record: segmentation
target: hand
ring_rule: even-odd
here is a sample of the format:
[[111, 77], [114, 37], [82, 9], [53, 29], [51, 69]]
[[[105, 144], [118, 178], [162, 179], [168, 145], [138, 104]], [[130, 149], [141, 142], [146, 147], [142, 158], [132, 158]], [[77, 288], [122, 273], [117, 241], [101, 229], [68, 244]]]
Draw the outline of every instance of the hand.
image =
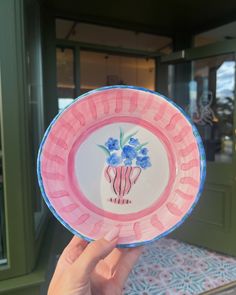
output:
[[48, 290], [48, 295], [121, 295], [125, 281], [141, 253], [142, 247], [127, 249], [119, 249], [115, 248], [118, 240], [119, 230], [116, 226], [112, 231], [108, 232], [102, 239], [89, 243], [75, 236], [64, 250], [59, 260]]

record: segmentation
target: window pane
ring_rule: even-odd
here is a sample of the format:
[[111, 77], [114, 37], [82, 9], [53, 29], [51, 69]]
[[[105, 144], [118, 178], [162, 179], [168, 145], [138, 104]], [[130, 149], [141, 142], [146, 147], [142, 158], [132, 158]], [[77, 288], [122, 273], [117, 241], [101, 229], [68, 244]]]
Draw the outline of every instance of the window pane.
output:
[[112, 27], [103, 26], [86, 23], [82, 23], [74, 21], [61, 19], [56, 19], [56, 37], [59, 39], [63, 39], [76, 41], [86, 43], [116, 47], [120, 47], [132, 49], [141, 50], [152, 52], [160, 52], [168, 54], [168, 53], [172, 52], [172, 39], [168, 37], [145, 33], [128, 30], [114, 28]]
[[[177, 102], [187, 111], [199, 130], [205, 147], [206, 155], [208, 161], [225, 162], [231, 162], [233, 153], [233, 126], [235, 91], [235, 57], [233, 53], [225, 55], [202, 59], [197, 60], [185, 65], [186, 72], [190, 71], [191, 79], [186, 83], [176, 83], [174, 90], [174, 94], [177, 98]], [[182, 99], [178, 98], [182, 96]]]
[[150, 58], [143, 58], [109, 54], [86, 51], [81, 51], [80, 56], [80, 61], [81, 69], [80, 73], [81, 81], [81, 93], [100, 87], [110, 85], [131, 85], [143, 87], [153, 90], [155, 89], [155, 60]]
[[76, 95], [75, 90], [74, 66], [74, 53], [72, 49], [66, 48], [57, 48], [56, 51], [57, 73], [57, 93], [58, 99], [63, 98], [75, 98]]

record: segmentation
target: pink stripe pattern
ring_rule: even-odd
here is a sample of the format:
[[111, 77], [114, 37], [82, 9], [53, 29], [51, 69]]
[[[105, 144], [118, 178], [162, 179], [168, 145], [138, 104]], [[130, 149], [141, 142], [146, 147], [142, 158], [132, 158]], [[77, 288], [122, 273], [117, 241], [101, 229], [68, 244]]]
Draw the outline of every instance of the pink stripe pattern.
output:
[[177, 143], [181, 142], [181, 140], [182, 142], [184, 138], [191, 130], [192, 129], [188, 126], [185, 126], [180, 132], [177, 136], [174, 137], [174, 141]]
[[138, 240], [140, 240], [142, 236], [141, 225], [140, 227], [140, 222], [135, 222], [133, 226], [133, 230], [136, 238]]
[[133, 184], [135, 184], [138, 179], [141, 172], [141, 168], [140, 167], [120, 166], [116, 167], [108, 166], [105, 170], [105, 177], [109, 183], [112, 183], [113, 187], [114, 193], [120, 197], [123, 197], [124, 195], [128, 194]]
[[186, 147], [180, 150], [180, 152], [181, 156], [185, 157], [193, 152], [197, 149], [197, 147], [195, 143], [192, 143], [190, 144]]
[[104, 222], [103, 220], [99, 220], [99, 221], [95, 223], [91, 232], [90, 233], [91, 237], [92, 236], [98, 235], [101, 230], [102, 226], [103, 226]]
[[180, 216], [184, 213], [173, 203], [169, 203], [171, 202], [167, 203], [167, 205], [166, 205], [170, 213], [171, 213], [176, 216]]
[[66, 129], [66, 130], [71, 131], [75, 134], [76, 132], [74, 128], [71, 123], [70, 123], [66, 121], [62, 118], [61, 121], [61, 126]]
[[64, 165], [65, 163], [64, 159], [57, 155], [54, 155], [46, 151], [44, 151], [43, 154], [43, 156], [49, 160], [55, 162], [59, 165]]
[[75, 224], [79, 225], [84, 223], [89, 219], [90, 215], [91, 214], [85, 213], [83, 214], [79, 217], [75, 223]]
[[153, 98], [149, 98], [145, 104], [142, 110], [141, 109], [141, 114], [144, 114], [145, 113], [150, 109], [153, 102]]
[[65, 180], [65, 176], [60, 174], [61, 173], [57, 173], [44, 171], [42, 173], [44, 177], [45, 177], [52, 180], [58, 180], [62, 181]]
[[199, 160], [195, 159], [192, 160], [187, 163], [185, 163], [181, 164], [181, 169], [185, 171], [192, 169], [190, 168], [198, 167], [199, 165]]
[[89, 106], [91, 114], [92, 114], [93, 119], [97, 119], [97, 111], [96, 106], [93, 100], [93, 99], [90, 98], [88, 101]]
[[104, 114], [106, 115], [109, 114], [110, 108], [109, 103], [107, 99], [104, 99], [102, 102], [104, 110]]
[[81, 126], [84, 126], [86, 122], [85, 119], [85, 118], [82, 113], [77, 110], [76, 108], [72, 108], [71, 112], [75, 118], [79, 121]]
[[182, 184], [186, 184], [190, 185], [194, 187], [198, 187], [198, 181], [197, 181], [191, 177], [184, 177], [180, 179], [180, 183]]
[[133, 93], [130, 98], [130, 101], [129, 112], [132, 113], [136, 110], [138, 105], [137, 100], [137, 93]]
[[118, 92], [116, 96], [116, 104], [115, 111], [116, 113], [120, 113], [122, 110], [123, 103], [122, 98], [122, 92]]
[[163, 225], [155, 213], [151, 218], [150, 221], [152, 225], [153, 226], [159, 230], [162, 231], [164, 230], [164, 226]]
[[58, 137], [52, 133], [50, 135], [50, 140], [55, 144], [65, 150], [69, 149], [68, 148], [68, 146], [66, 142], [66, 141]]
[[182, 198], [188, 201], [192, 200], [194, 197], [192, 194], [188, 194], [178, 189], [174, 191], [176, 192], [174, 193], [176, 193]]
[[180, 121], [182, 118], [181, 114], [177, 113], [170, 119], [170, 120], [169, 124], [164, 128], [169, 131], [170, 131], [174, 129], [178, 121]]
[[68, 192], [64, 190], [59, 190], [61, 191], [55, 191], [50, 193], [50, 197], [52, 198], [56, 198], [67, 197], [69, 196]]
[[158, 111], [154, 117], [155, 122], [156, 121], [161, 120], [165, 113], [166, 107], [167, 107], [166, 103], [162, 103], [160, 106]]
[[64, 212], [68, 213], [72, 211], [73, 211], [78, 208], [78, 205], [77, 205], [73, 203], [74, 204], [71, 204], [61, 208], [61, 211]]

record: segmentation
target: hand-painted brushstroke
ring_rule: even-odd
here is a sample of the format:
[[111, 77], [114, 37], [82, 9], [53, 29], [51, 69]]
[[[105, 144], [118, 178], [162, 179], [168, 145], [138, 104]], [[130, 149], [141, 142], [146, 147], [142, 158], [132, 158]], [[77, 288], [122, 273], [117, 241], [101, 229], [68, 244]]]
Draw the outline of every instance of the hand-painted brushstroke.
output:
[[192, 200], [194, 197], [194, 195], [190, 194], [188, 194], [178, 189], [174, 191], [176, 192], [174, 193], [176, 193], [182, 198], [188, 201]]
[[68, 197], [69, 195], [69, 193], [68, 192], [64, 190], [59, 190], [61, 191], [56, 191], [52, 192], [49, 194], [51, 198], [55, 198]]
[[58, 180], [62, 181], [65, 180], [65, 176], [60, 174], [61, 173], [56, 173], [52, 172], [42, 171], [43, 176], [46, 178], [53, 180]]
[[186, 163], [181, 164], [181, 169], [185, 171], [190, 170], [190, 169], [195, 167], [199, 167], [199, 161], [198, 159], [194, 159]]
[[184, 148], [180, 150], [180, 152], [181, 156], [185, 157], [189, 155], [190, 153], [194, 152], [197, 148], [197, 147], [196, 143], [192, 143], [190, 144]]
[[65, 150], [69, 149], [68, 148], [68, 146], [66, 142], [66, 141], [61, 138], [58, 137], [52, 133], [50, 135], [50, 140], [55, 144]]
[[166, 205], [170, 213], [171, 213], [176, 216], [180, 216], [184, 213], [173, 203], [169, 203], [171, 202], [167, 203], [167, 205]]
[[181, 142], [184, 138], [191, 130], [192, 129], [188, 126], [185, 126], [179, 133], [178, 135], [174, 137], [174, 141], [177, 143]]
[[77, 110], [76, 108], [72, 108], [71, 112], [74, 117], [79, 121], [81, 126], [84, 126], [86, 122], [85, 118], [82, 113]]
[[173, 130], [176, 126], [177, 122], [181, 120], [183, 117], [180, 113], [176, 113], [176, 114], [172, 116], [168, 125], [166, 125], [165, 129], [169, 131]]
[[155, 214], [151, 216], [150, 222], [152, 225], [153, 226], [159, 230], [162, 231], [164, 230], [164, 226], [161, 222], [156, 214]]
[[198, 187], [198, 181], [197, 181], [191, 177], [183, 177], [180, 179], [180, 183], [183, 184], [188, 184], [194, 187]]
[[65, 160], [59, 156], [57, 155], [52, 154], [44, 150], [43, 154], [45, 157], [46, 158], [51, 161], [55, 162], [59, 165], [63, 165], [65, 164]]
[[133, 226], [133, 230], [135, 234], [136, 239], [139, 240], [140, 240], [142, 236], [141, 225], [140, 227], [140, 222], [135, 222]]

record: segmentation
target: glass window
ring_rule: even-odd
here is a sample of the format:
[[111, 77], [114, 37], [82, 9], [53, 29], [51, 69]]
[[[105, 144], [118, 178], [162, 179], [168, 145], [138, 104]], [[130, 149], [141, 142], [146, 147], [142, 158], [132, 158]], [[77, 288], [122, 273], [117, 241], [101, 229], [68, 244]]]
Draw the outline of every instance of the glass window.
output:
[[56, 19], [56, 37], [59, 39], [71, 40], [86, 43], [102, 45], [110, 46], [114, 47], [125, 48], [148, 51], [151, 52], [156, 52], [156, 51], [168, 54], [168, 53], [172, 52], [172, 39], [168, 37], [127, 30], [97, 25], [68, 20], [60, 19]]
[[104, 86], [115, 85], [131, 85], [143, 87], [153, 90], [155, 89], [155, 60], [151, 58], [145, 58], [135, 57], [120, 55], [101, 53], [94, 52], [88, 51], [80, 51], [80, 64], [81, 68], [80, 72], [81, 84], [81, 92], [83, 93], [96, 88]]
[[233, 148], [233, 126], [235, 91], [235, 58], [234, 54], [229, 54], [197, 60], [192, 62], [191, 69], [192, 70], [191, 79], [188, 84], [189, 95], [187, 103], [185, 107], [198, 128], [203, 139], [208, 161], [229, 162], [232, 160]]
[[72, 98], [74, 99], [76, 97], [75, 86], [74, 56], [74, 52], [72, 49], [66, 48], [57, 48], [56, 51], [57, 74], [57, 89], [58, 105], [60, 110], [70, 103]]

